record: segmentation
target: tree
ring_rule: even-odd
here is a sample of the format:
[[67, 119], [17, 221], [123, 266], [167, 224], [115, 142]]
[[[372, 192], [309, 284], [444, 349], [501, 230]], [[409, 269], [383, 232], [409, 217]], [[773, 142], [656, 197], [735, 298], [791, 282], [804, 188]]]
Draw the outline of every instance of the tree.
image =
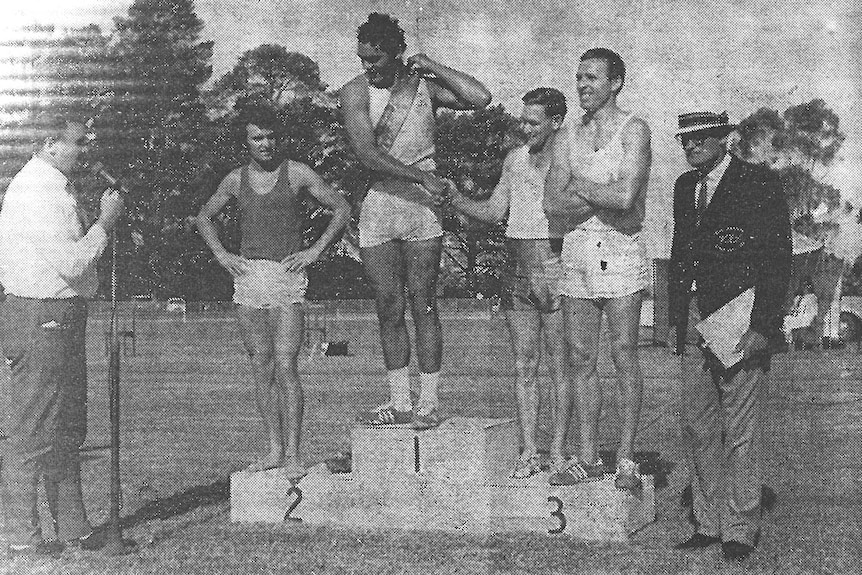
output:
[[327, 88], [320, 78], [320, 72], [318, 64], [303, 54], [287, 51], [286, 47], [270, 44], [264, 44], [246, 52], [241, 56], [231, 72], [227, 73], [216, 82], [213, 92], [216, 96], [217, 100], [211, 104], [211, 110], [217, 107], [228, 112], [239, 98], [259, 96], [278, 106], [283, 106], [297, 99], [304, 98], [316, 98]]
[[830, 208], [838, 207], [840, 200], [840, 190], [822, 182], [821, 175], [834, 159], [845, 137], [839, 130], [839, 119], [836, 113], [827, 107], [823, 99], [816, 99], [809, 102], [790, 107], [782, 114], [768, 108], [762, 108], [740, 122], [738, 131], [740, 136], [736, 149], [741, 157], [750, 161], [766, 165], [780, 172], [792, 214], [796, 217], [809, 213], [823, 202]]
[[825, 167], [831, 164], [846, 136], [839, 129], [839, 117], [835, 112], [828, 108], [823, 99], [815, 99], [810, 102], [788, 108], [784, 113], [784, 117], [787, 122], [788, 147], [800, 155], [803, 160], [810, 162], [812, 170], [817, 163]]
[[192, 299], [196, 296], [185, 276], [194, 273], [197, 257], [206, 248], [196, 234], [190, 233], [202, 190], [196, 186], [212, 131], [200, 97], [200, 87], [211, 75], [212, 42], [198, 41], [204, 23], [195, 14], [193, 0], [135, 0], [126, 18], [116, 17], [110, 55], [117, 67], [123, 70], [127, 88], [118, 94], [101, 125], [109, 134], [98, 141], [100, 157], [123, 177], [132, 194], [127, 200], [131, 232], [138, 242], [124, 241], [122, 259], [130, 262], [131, 269], [123, 276], [133, 278], [125, 293], [153, 293], [159, 297], [181, 296]]
[[[514, 118], [499, 105], [491, 108], [458, 114], [446, 112], [439, 116], [436, 142], [439, 173], [453, 180], [462, 192], [475, 199], [487, 199], [499, 180], [505, 155], [517, 142], [513, 136]], [[441, 282], [445, 295], [482, 295], [486, 297], [499, 296], [501, 286], [500, 272], [510, 265], [505, 244], [504, 225], [487, 226], [471, 222], [463, 227], [457, 218], [449, 216], [443, 221], [446, 232], [443, 267]]]
[[785, 121], [777, 111], [763, 107], [758, 110], [740, 122], [738, 131], [741, 136], [738, 143], [738, 149], [742, 157], [750, 161], [775, 167], [780, 164], [781, 156], [786, 152], [786, 142], [787, 138]]

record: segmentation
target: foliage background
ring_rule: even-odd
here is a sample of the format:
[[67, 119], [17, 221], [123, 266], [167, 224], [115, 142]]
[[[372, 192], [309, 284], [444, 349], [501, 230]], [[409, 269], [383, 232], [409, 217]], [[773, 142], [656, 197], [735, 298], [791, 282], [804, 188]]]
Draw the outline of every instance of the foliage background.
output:
[[[241, 54], [231, 71], [213, 79], [211, 63], [214, 43], [200, 40], [203, 23], [196, 14], [193, 0], [134, 0], [125, 17], [115, 18], [112, 30], [104, 31], [94, 25], [58, 31], [49, 26], [30, 26], [24, 37], [32, 49], [26, 57], [29, 77], [39, 81], [4, 118], [13, 143], [0, 162], [0, 191], [44, 137], [43, 125], [56, 111], [96, 115], [97, 138], [90, 153], [121, 178], [128, 191], [129, 223], [120, 236], [120, 296], [184, 297], [188, 300], [227, 300], [232, 290], [229, 276], [217, 265], [194, 228], [194, 215], [225, 174], [242, 163], [242, 150], [235, 131], [236, 109], [261, 100], [277, 109], [289, 130], [281, 152], [316, 169], [330, 184], [343, 191], [358, 215], [365, 179], [340, 126], [336, 94], [321, 80], [319, 63], [277, 44], [264, 44]], [[767, 164], [781, 174], [797, 230], [826, 239], [836, 226], [814, 220], [811, 215], [821, 204], [833, 210], [840, 204], [840, 191], [822, 180], [844, 141], [837, 114], [820, 98], [779, 111], [761, 107], [741, 122], [735, 152], [746, 160]], [[472, 113], [439, 112], [437, 142], [439, 170], [472, 197], [487, 197], [499, 178], [503, 156], [516, 143], [511, 130], [517, 119], [499, 105]], [[508, 263], [501, 226], [463, 225], [450, 215], [446, 220], [440, 291], [445, 296], [492, 297], [499, 293], [499, 273]], [[311, 270], [310, 298], [358, 298], [372, 295], [359, 265], [342, 242]], [[218, 222], [225, 245], [235, 248], [239, 242], [235, 208], [229, 205]], [[309, 201], [307, 237], [312, 238], [327, 224], [326, 211]], [[93, 208], [103, 185], [84, 173], [85, 201]], [[854, 270], [848, 277], [850, 285], [861, 284]]]

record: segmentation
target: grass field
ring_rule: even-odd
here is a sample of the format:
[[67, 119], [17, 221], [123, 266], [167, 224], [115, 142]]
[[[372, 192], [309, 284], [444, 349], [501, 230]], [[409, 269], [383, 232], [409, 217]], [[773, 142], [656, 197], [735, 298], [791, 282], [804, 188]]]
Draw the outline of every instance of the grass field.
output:
[[[228, 480], [230, 473], [246, 466], [264, 445], [236, 325], [228, 315], [191, 313], [186, 320], [160, 315], [137, 317], [137, 355], [122, 357], [122, 470], [125, 534], [140, 543], [140, 553], [118, 558], [69, 551], [58, 561], [8, 563], [0, 567], [2, 573], [128, 574], [379, 573], [461, 574], [512, 573], [862, 573], [862, 356], [852, 349], [784, 354], [776, 358], [770, 380], [767, 482], [777, 491], [778, 503], [768, 516], [758, 553], [742, 566], [726, 566], [716, 548], [697, 555], [672, 552], [671, 545], [689, 535], [685, 510], [679, 506], [679, 494], [687, 482], [668, 414], [679, 376], [678, 362], [665, 349], [644, 347], [641, 354], [647, 389], [638, 450], [658, 451], [670, 470], [666, 486], [656, 491], [658, 520], [635, 535], [630, 545], [588, 543], [535, 535], [501, 535], [486, 539], [441, 533], [349, 531], [303, 525], [247, 525], [229, 523]], [[349, 432], [355, 411], [378, 404], [386, 394], [374, 315], [362, 310], [331, 312], [316, 325], [326, 327], [328, 341], [348, 340], [351, 357], [306, 356], [302, 368], [307, 407], [302, 450], [308, 464], [319, 462], [349, 448]], [[446, 311], [443, 316], [446, 345], [441, 400], [452, 415], [510, 417], [515, 413], [511, 382], [513, 367], [504, 320], [488, 313]], [[84, 469], [85, 500], [94, 525], [108, 518], [108, 451], [97, 448], [108, 443], [106, 365], [103, 340], [104, 318], [96, 313], [89, 325], [90, 395], [89, 450]], [[608, 409], [601, 435], [610, 449], [617, 432], [611, 380], [605, 387]], [[610, 373], [607, 360], [602, 360], [602, 373]]]

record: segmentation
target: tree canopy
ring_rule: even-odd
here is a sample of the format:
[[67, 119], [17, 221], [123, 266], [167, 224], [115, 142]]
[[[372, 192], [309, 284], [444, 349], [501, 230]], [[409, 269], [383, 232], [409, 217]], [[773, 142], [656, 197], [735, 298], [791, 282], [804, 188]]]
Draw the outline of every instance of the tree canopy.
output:
[[737, 146], [740, 156], [747, 160], [769, 166], [781, 173], [791, 210], [797, 216], [809, 213], [823, 202], [830, 208], [838, 207], [840, 200], [840, 191], [824, 182], [822, 175], [835, 158], [845, 138], [839, 127], [839, 118], [821, 98], [815, 100], [790, 107], [782, 113], [766, 107], [761, 108], [740, 122], [738, 131], [740, 136]]

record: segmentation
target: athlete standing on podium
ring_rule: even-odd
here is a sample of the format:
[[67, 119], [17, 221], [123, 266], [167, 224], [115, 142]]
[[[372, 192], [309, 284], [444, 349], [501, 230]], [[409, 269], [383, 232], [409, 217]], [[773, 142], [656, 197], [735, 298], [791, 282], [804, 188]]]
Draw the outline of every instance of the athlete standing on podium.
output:
[[[547, 365], [555, 384], [555, 394], [566, 394], [563, 366], [562, 333], [559, 287], [561, 238], [549, 239], [549, 226], [543, 207], [545, 181], [551, 160], [551, 145], [563, 122], [567, 110], [565, 96], [558, 90], [551, 88], [537, 88], [524, 95], [520, 123], [526, 143], [511, 150], [505, 158], [501, 177], [491, 196], [486, 201], [474, 201], [454, 189], [451, 194], [451, 206], [463, 214], [488, 223], [498, 223], [508, 215], [506, 237], [516, 267], [501, 302], [506, 314], [515, 358], [516, 374], [515, 386], [522, 443], [521, 456], [511, 474], [513, 478], [525, 478], [540, 472], [540, 461], [536, 441], [536, 431], [539, 407], [538, 370], [543, 347], [547, 358]], [[562, 453], [552, 453], [551, 458], [562, 458]]]
[[[358, 54], [365, 71], [340, 89], [344, 128], [361, 163], [373, 173], [372, 183], [362, 203], [359, 226], [361, 256], [366, 273], [374, 289], [384, 359], [390, 391], [389, 401], [358, 417], [359, 421], [370, 425], [389, 424], [410, 424], [421, 430], [439, 425], [438, 388], [442, 349], [442, 337], [436, 299], [436, 286], [442, 247], [442, 226], [434, 199], [445, 191], [447, 182], [435, 174], [435, 110], [439, 106], [460, 110], [484, 108], [491, 100], [490, 92], [476, 79], [446, 66], [421, 53], [402, 59], [406, 46], [403, 31], [396, 20], [385, 14], [372, 13], [358, 29]], [[408, 375], [410, 345], [404, 317], [407, 290], [416, 331], [416, 349], [421, 384], [419, 403], [413, 410]]]
[[[251, 472], [282, 467], [289, 478], [297, 479], [306, 474], [298, 450], [304, 402], [298, 371], [298, 356], [303, 336], [305, 291], [308, 283], [306, 267], [319, 259], [324, 250], [349, 219], [349, 206], [344, 198], [329, 186], [308, 165], [279, 157], [278, 148], [282, 133], [280, 120], [274, 111], [262, 106], [243, 111], [238, 123], [250, 157], [249, 163], [232, 171], [223, 179], [215, 193], [201, 209], [197, 219], [198, 229], [218, 261], [234, 278], [234, 300], [245, 345], [251, 361], [257, 396], [257, 405], [267, 431], [270, 452], [248, 468]], [[333, 216], [320, 238], [309, 247], [303, 245], [304, 220], [300, 208], [304, 191], [334, 211]], [[242, 234], [240, 254], [229, 253], [222, 244], [212, 220], [232, 199], [236, 199], [239, 209]]]
[[[623, 418], [615, 484], [622, 489], [637, 489], [641, 484], [639, 470], [632, 458], [643, 388], [637, 348], [642, 295], [649, 281], [645, 249], [640, 237], [644, 217], [648, 178], [651, 161], [650, 131], [646, 122], [616, 105], [625, 80], [625, 66], [619, 55], [607, 48], [593, 48], [582, 54], [577, 73], [577, 89], [584, 115], [569, 124], [569, 138], [555, 138], [553, 158], [545, 194], [545, 206], [552, 232], [565, 232], [562, 251], [563, 273], [561, 284], [565, 339], [569, 354], [573, 397], [578, 407], [580, 458], [554, 460], [551, 483], [563, 485], [603, 477], [606, 468], [598, 455], [596, 442], [602, 397], [597, 371], [602, 316], [606, 316], [613, 360], [618, 376], [618, 404]], [[573, 402], [563, 399], [551, 451], [562, 451]]]

